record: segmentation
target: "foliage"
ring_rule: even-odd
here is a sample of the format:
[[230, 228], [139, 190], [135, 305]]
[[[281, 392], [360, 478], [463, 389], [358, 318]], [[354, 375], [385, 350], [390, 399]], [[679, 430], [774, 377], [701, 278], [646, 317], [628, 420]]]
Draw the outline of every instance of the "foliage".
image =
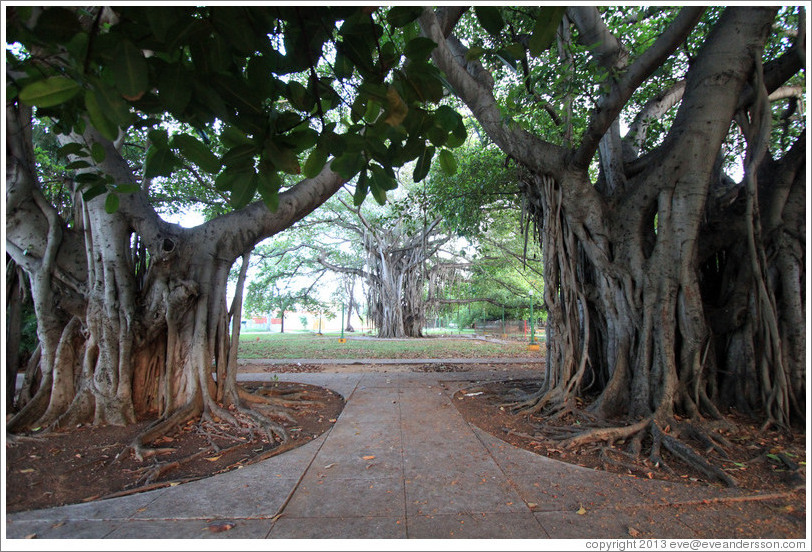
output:
[[[436, 153], [446, 167], [451, 161], [447, 150], [463, 142], [466, 132], [460, 116], [451, 109], [432, 107], [445, 94], [442, 76], [427, 60], [435, 44], [418, 35], [416, 20], [420, 8], [362, 9], [351, 7], [326, 7], [315, 10], [299, 7], [152, 7], [80, 8], [11, 7], [7, 40], [24, 46], [7, 55], [10, 72], [8, 96], [37, 107], [37, 117], [52, 119], [52, 130], [59, 134], [82, 131], [88, 122], [110, 141], [139, 132], [147, 144], [141, 170], [145, 182], [186, 170], [228, 196], [231, 206], [239, 209], [259, 195], [273, 211], [286, 175], [316, 176], [332, 156], [334, 169], [348, 180], [358, 175], [356, 204], [371, 192], [380, 203], [396, 185], [393, 169], [417, 159], [416, 180], [427, 171]], [[84, 166], [85, 196], [128, 192], [107, 175]], [[83, 152], [73, 147], [62, 151], [63, 155]], [[91, 142], [82, 150], [96, 153]]]

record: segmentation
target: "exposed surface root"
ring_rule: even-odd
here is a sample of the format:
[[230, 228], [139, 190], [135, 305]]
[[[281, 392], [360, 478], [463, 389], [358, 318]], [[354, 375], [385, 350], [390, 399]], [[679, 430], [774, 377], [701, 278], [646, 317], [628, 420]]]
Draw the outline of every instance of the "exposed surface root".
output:
[[760, 490], [792, 489], [805, 484], [805, 435], [798, 431], [773, 431], [762, 434], [753, 418], [732, 411], [725, 413], [722, 420], [661, 414], [631, 421], [600, 416], [590, 409], [591, 404], [576, 398], [570, 404], [550, 402], [538, 413], [539, 402], [545, 400], [541, 394], [534, 396], [532, 409], [516, 411], [506, 407], [531, 404], [525, 391], [537, 380], [480, 383], [459, 392], [453, 402], [469, 421], [513, 444], [552, 458], [592, 468], [650, 478]]

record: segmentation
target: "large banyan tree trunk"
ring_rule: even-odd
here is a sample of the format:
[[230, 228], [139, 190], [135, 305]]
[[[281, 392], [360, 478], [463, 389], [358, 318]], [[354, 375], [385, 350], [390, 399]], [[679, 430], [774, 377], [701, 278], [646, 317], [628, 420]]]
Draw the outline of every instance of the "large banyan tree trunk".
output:
[[[106, 211], [104, 195], [85, 201], [79, 188], [75, 191], [76, 221], [70, 228], [45, 199], [37, 182], [30, 131], [30, 111], [21, 105], [8, 107], [7, 244], [10, 255], [29, 274], [41, 348], [38, 385], [31, 398], [8, 423], [10, 433], [80, 423], [126, 424], [153, 416], [158, 421], [136, 441], [135, 448], [140, 455], [148, 440], [200, 414], [233, 421], [235, 415], [242, 415], [280, 439], [286, 438], [282, 427], [244, 405], [249, 398], [236, 385], [236, 354], [241, 296], [248, 254], [257, 242], [284, 229], [312, 211], [338, 190], [344, 181], [327, 166], [316, 178], [304, 180], [280, 195], [279, 209], [273, 214], [260, 202], [189, 230], [163, 221], [149, 204], [145, 191], [120, 195], [120, 206], [113, 214]], [[72, 136], [70, 140], [104, 145], [105, 160], [94, 167], [121, 184], [136, 184], [135, 176], [113, 143], [90, 130], [83, 136]], [[237, 297], [230, 311], [226, 303], [226, 288], [229, 270], [239, 256], [244, 259]], [[264, 404], [265, 414], [282, 414], [271, 404]], [[229, 320], [236, 321], [236, 330], [229, 332]]]
[[[433, 58], [494, 141], [528, 171], [521, 188], [533, 207], [543, 251], [548, 354], [543, 386], [524, 406], [550, 414], [567, 412], [575, 407], [575, 397], [590, 398], [591, 412], [602, 419], [625, 416], [629, 423], [589, 431], [568, 440], [570, 446], [596, 440], [630, 439], [638, 445], [646, 428], [656, 437], [651, 459], [659, 460], [659, 444], [684, 451], [658, 429], [668, 424], [676, 429], [675, 412], [693, 421], [717, 417], [730, 406], [759, 415], [764, 422], [785, 426], [804, 417], [804, 260], [805, 146], [803, 138], [780, 160], [765, 155], [771, 118], [766, 96], [801, 68], [801, 55], [793, 49], [771, 67], [762, 67], [762, 48], [777, 10], [745, 7], [726, 9], [701, 48], [678, 92], [682, 97], [673, 126], [659, 147], [644, 157], [619, 160], [622, 148], [612, 146], [614, 122], [634, 89], [691, 32], [703, 10], [686, 7], [644, 55], [627, 66], [620, 56], [601, 56], [622, 72], [608, 93], [601, 98], [580, 145], [572, 150], [546, 143], [521, 129], [504, 125], [496, 108], [490, 76], [478, 62], [466, 62], [461, 44], [449, 33], [459, 12], [451, 8], [424, 12], [420, 20], [423, 32], [439, 44]], [[737, 124], [749, 145], [743, 182], [730, 184], [709, 152], [719, 152], [733, 122]], [[603, 174], [595, 185], [588, 178], [587, 167], [599, 149]], [[582, 8], [569, 9], [567, 14], [574, 22], [584, 21]], [[729, 485], [733, 481], [719, 470], [701, 466]], [[612, 48], [611, 40], [605, 38], [599, 47]], [[588, 21], [579, 30], [586, 36]]]

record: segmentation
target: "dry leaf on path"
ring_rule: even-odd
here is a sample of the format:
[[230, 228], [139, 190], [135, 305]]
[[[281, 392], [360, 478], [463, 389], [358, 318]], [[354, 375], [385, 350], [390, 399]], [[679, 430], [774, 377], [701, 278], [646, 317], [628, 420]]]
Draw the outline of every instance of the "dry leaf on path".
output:
[[217, 533], [227, 531], [235, 527], [237, 525], [233, 522], [215, 522], [217, 523], [212, 523], [207, 526], [207, 529], [212, 532]]
[[579, 515], [583, 515], [586, 514], [587, 511], [581, 504], [580, 507], [577, 511], [576, 513]]
[[361, 457], [365, 460], [371, 460], [375, 458], [375, 456], [373, 455], [368, 455]]
[[639, 531], [634, 528], [630, 526], [628, 529], [628, 534], [632, 537], [638, 537], [642, 534]]
[[221, 455], [219, 456], [209, 457], [205, 458], [205, 460], [213, 462], [219, 460], [221, 456]]

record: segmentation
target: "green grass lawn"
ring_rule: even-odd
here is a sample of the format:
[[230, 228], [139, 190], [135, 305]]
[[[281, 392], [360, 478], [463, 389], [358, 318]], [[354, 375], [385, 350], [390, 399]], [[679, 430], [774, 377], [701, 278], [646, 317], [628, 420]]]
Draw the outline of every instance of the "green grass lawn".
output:
[[244, 359], [269, 358], [283, 359], [289, 358], [338, 359], [373, 358], [480, 358], [513, 357], [542, 358], [543, 351], [530, 352], [526, 342], [495, 343], [467, 338], [437, 338], [382, 340], [357, 338], [350, 334], [345, 334], [347, 343], [338, 343], [339, 334], [288, 333], [284, 334], [253, 333], [241, 333], [239, 357]]

